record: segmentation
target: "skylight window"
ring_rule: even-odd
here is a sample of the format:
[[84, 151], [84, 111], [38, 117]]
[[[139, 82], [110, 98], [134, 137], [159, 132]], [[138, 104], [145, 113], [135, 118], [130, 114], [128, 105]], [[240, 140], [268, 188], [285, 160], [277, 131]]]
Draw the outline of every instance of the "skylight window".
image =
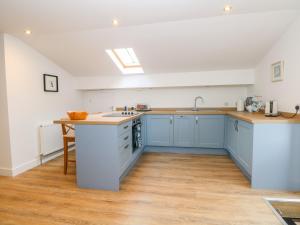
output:
[[121, 71], [124, 74], [139, 74], [144, 73], [143, 69], [135, 53], [132, 48], [121, 48], [117, 49], [110, 49], [106, 50], [107, 53], [116, 65]]

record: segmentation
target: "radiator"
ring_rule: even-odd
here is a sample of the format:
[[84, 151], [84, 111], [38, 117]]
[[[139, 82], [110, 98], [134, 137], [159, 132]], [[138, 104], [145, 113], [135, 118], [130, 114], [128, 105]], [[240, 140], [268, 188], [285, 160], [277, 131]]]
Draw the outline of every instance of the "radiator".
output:
[[40, 125], [40, 152], [41, 156], [45, 156], [63, 149], [63, 142], [61, 125], [51, 123], [50, 121], [49, 123], [45, 123]]

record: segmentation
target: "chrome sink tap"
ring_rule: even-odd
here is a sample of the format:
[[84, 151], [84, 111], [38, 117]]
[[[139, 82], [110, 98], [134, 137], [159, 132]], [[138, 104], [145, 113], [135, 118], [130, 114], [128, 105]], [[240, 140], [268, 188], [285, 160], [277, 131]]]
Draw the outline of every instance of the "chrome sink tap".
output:
[[195, 96], [194, 105], [194, 109], [193, 107], [192, 111], [198, 111], [197, 105], [197, 101], [200, 99], [201, 99], [201, 103], [204, 103], [204, 100], [202, 96], [197, 96], [196, 98]]

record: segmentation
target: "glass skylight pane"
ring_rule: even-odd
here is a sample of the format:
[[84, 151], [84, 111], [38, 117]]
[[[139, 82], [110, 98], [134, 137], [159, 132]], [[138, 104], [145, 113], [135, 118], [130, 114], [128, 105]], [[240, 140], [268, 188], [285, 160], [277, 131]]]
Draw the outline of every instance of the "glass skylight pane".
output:
[[114, 51], [117, 55], [125, 67], [126, 66], [140, 66], [140, 64], [132, 48], [122, 48], [120, 49], [114, 49]]
[[[107, 49], [106, 52], [110, 57], [115, 64], [120, 70], [123, 74], [142, 74], [144, 73], [143, 69], [140, 64], [132, 48], [128, 48], [126, 49], [118, 49], [110, 50], [112, 49]], [[124, 59], [128, 61], [123, 61]]]

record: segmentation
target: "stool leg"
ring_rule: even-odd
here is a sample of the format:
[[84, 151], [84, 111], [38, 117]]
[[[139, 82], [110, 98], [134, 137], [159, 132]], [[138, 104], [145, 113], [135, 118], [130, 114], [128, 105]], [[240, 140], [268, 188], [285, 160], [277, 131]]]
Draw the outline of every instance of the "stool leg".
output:
[[67, 174], [68, 160], [68, 143], [66, 139], [64, 139], [64, 172], [65, 176]]

